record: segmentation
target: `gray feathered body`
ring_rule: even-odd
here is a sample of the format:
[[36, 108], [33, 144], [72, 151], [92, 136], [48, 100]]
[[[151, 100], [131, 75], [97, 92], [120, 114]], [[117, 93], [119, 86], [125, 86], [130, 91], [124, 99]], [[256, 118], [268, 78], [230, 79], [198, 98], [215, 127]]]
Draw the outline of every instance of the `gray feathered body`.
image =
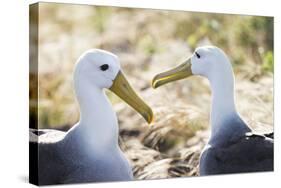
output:
[[[44, 139], [40, 139], [40, 143], [30, 141], [30, 150], [34, 147], [38, 147], [38, 179], [39, 185], [47, 185], [56, 184], [75, 183], [94, 182], [113, 181], [125, 181], [132, 180], [133, 178], [132, 172], [129, 164], [119, 147], [105, 148], [103, 150], [107, 152], [97, 151], [92, 150], [83, 143], [83, 139], [70, 134], [75, 134], [75, 132], [66, 134], [64, 132], [52, 130], [53, 131], [41, 131], [40, 136]], [[59, 137], [63, 138], [51, 143], [49, 140], [54, 140], [54, 137]], [[51, 136], [51, 139], [47, 138]]]
[[273, 171], [273, 139], [265, 136], [251, 133], [244, 134], [246, 135], [237, 136], [229, 142], [222, 145], [207, 145], [203, 151], [201, 155], [200, 162], [200, 175], [226, 174], [229, 173], [255, 172], [268, 171]]

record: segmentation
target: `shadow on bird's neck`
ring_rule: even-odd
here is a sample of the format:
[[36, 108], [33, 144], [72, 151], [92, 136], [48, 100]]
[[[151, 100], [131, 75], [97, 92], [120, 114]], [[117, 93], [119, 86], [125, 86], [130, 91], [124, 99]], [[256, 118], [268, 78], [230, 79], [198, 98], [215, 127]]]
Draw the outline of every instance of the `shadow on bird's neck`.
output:
[[211, 140], [215, 137], [221, 136], [222, 132], [226, 135], [230, 135], [236, 130], [240, 129], [244, 129], [244, 123], [237, 123], [238, 122], [243, 122], [241, 119], [239, 114], [236, 109], [235, 100], [235, 84], [234, 75], [231, 69], [231, 71], [227, 73], [219, 73], [215, 76], [209, 79], [211, 87], [212, 96], [211, 109], [210, 117], [211, 127]]

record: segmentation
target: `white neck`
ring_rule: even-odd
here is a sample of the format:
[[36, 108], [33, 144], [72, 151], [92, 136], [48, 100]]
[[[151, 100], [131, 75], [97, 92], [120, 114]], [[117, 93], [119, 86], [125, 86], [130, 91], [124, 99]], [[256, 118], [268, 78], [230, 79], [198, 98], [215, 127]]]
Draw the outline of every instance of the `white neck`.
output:
[[80, 109], [80, 121], [74, 129], [80, 138], [84, 140], [84, 143], [91, 145], [91, 149], [108, 149], [114, 147], [118, 147], [118, 124], [116, 115], [114, 111], [103, 90], [99, 88], [95, 87], [90, 83], [85, 80], [81, 81], [77, 80], [76, 79], [75, 88], [77, 99], [79, 103]]
[[223, 74], [223, 72], [218, 73], [218, 74], [211, 78], [209, 78], [210, 83], [212, 92], [212, 99], [210, 119], [211, 123], [211, 136], [210, 140], [216, 140], [217, 137], [225, 136], [229, 136], [236, 132], [240, 132], [237, 130], [247, 130], [248, 128], [242, 120], [236, 110], [235, 104], [234, 83], [234, 76], [232, 70], [230, 72]]

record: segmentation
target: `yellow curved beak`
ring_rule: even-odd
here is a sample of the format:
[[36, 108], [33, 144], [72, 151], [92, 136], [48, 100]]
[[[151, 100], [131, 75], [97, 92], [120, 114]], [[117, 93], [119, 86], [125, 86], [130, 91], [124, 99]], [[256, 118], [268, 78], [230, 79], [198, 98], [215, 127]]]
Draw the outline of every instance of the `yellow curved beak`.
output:
[[165, 84], [178, 80], [186, 78], [192, 75], [191, 66], [191, 57], [184, 62], [176, 67], [164, 72], [158, 74], [153, 78], [152, 82], [152, 86], [154, 89]]
[[120, 70], [113, 82], [113, 84], [109, 89], [123, 100], [133, 108], [139, 113], [141, 114], [146, 121], [150, 124], [153, 120], [153, 112], [149, 106], [139, 97], [130, 85], [129, 83], [122, 72]]

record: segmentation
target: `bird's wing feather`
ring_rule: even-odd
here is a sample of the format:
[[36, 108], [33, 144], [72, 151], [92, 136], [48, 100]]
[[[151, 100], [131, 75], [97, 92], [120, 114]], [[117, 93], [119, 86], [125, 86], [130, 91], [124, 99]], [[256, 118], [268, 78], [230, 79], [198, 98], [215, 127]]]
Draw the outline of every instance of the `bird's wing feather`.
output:
[[66, 165], [65, 167], [64, 161], [61, 157], [61, 145], [59, 141], [67, 134], [61, 131], [56, 130], [44, 129], [29, 129], [30, 140], [29, 145], [31, 154], [30, 152], [31, 161], [34, 162], [32, 172], [37, 173], [33, 176], [37, 176], [39, 181], [38, 183], [41, 185], [46, 185], [50, 184], [59, 183], [63, 173], [66, 169]]
[[50, 129], [31, 129], [29, 130], [30, 142], [51, 143], [53, 143], [58, 141], [62, 139], [66, 134], [67, 133], [62, 131]]
[[267, 137], [263, 135], [255, 134], [251, 133], [239, 138], [236, 142], [226, 145], [222, 147], [217, 147], [211, 146], [206, 148], [203, 152], [201, 156], [200, 164], [200, 173], [203, 175], [209, 174], [232, 173], [246, 172], [265, 171], [273, 171], [273, 139]]
[[272, 132], [264, 134], [264, 136], [268, 137], [269, 138], [274, 139], [274, 132]]

